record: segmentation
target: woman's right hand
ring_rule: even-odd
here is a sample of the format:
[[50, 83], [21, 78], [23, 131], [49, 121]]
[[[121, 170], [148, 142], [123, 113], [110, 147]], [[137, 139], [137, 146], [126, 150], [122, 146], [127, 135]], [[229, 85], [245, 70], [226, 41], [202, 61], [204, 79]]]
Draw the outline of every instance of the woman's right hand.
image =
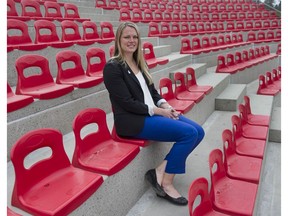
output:
[[154, 110], [154, 114], [159, 115], [161, 115], [165, 117], [177, 120], [179, 117], [180, 113], [175, 110], [172, 108], [166, 109], [155, 107]]

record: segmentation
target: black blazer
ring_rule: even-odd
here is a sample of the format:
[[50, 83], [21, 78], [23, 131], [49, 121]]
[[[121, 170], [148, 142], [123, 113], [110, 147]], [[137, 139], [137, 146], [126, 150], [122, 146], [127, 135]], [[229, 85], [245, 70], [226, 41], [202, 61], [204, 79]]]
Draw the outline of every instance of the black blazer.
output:
[[[149, 116], [148, 110], [148, 106], [144, 102], [144, 94], [142, 90], [139, 82], [137, 78], [132, 71], [128, 65], [126, 66], [120, 63], [114, 59], [110, 59], [106, 64], [103, 71], [104, 83], [109, 93], [110, 100], [112, 105], [112, 109], [114, 114], [114, 122], [116, 131], [118, 135], [123, 136], [134, 136], [141, 132], [144, 125], [144, 120], [146, 116]], [[148, 79], [143, 72], [144, 79], [145, 79], [152, 97], [155, 104], [162, 98], [157, 91], [154, 86], [154, 84], [149, 85]]]

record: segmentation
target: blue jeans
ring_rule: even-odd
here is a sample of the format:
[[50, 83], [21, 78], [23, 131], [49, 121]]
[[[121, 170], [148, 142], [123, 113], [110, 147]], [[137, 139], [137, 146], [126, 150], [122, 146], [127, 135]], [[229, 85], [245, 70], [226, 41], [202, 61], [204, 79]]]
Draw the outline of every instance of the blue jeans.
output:
[[185, 173], [186, 160], [189, 154], [194, 150], [204, 137], [205, 133], [203, 129], [200, 125], [193, 121], [187, 118], [182, 115], [179, 116], [179, 120], [174, 120], [166, 117], [160, 116], [154, 115], [156, 116], [150, 116], [145, 118], [145, 123], [142, 131], [134, 138], [167, 142], [175, 142], [169, 153], [166, 155], [165, 160], [167, 160], [167, 165], [165, 171], [166, 173], [175, 174], [180, 174]]

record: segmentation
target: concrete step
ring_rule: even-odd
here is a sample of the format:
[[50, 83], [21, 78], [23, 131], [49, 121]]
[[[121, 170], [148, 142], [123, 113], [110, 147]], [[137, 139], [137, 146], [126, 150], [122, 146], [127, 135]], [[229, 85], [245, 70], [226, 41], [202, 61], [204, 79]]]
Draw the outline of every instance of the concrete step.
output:
[[281, 107], [273, 107], [271, 118], [269, 130], [269, 140], [270, 142], [281, 143]]
[[244, 97], [246, 94], [246, 85], [244, 84], [230, 84], [215, 100], [215, 110], [224, 111], [237, 111], [238, 109], [238, 105], [242, 102]]

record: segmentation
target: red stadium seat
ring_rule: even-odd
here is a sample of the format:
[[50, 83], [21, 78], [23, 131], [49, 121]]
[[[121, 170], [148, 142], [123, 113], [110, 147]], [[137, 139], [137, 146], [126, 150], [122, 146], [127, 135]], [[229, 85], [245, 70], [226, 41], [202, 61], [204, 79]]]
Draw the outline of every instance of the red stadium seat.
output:
[[[118, 172], [129, 164], [136, 156], [140, 150], [139, 146], [127, 143], [124, 143], [113, 140], [107, 126], [106, 118], [106, 114], [103, 110], [96, 108], [88, 108], [79, 112], [75, 117], [72, 124], [73, 130], [75, 137], [75, 150], [73, 155], [72, 164], [76, 167], [94, 172], [100, 173], [106, 175], [112, 175]], [[94, 125], [94, 127], [96, 123], [97, 127], [92, 129], [94, 130], [85, 134], [81, 134], [81, 130], [87, 126]]]
[[110, 22], [106, 22], [102, 21], [101, 23], [100, 21], [101, 35], [100, 33], [101, 37], [101, 39], [104, 41], [105, 38], [105, 41], [110, 42], [114, 41], [115, 37], [112, 24]]
[[56, 79], [56, 83], [61, 84], [68, 84], [78, 88], [89, 88], [95, 86], [99, 84], [103, 81], [103, 77], [90, 77], [86, 75], [82, 66], [81, 57], [77, 52], [69, 50], [65, 50], [58, 52], [56, 56], [56, 60], [58, 68], [57, 78]]
[[16, 95], [12, 90], [9, 84], [7, 82], [7, 112], [11, 112], [22, 108], [34, 102], [34, 100], [32, 96], [20, 95]]
[[272, 69], [272, 77], [273, 81], [275, 84], [276, 85], [277, 85], [280, 90], [281, 88], [281, 80], [279, 79], [279, 75], [277, 69]]
[[206, 93], [200, 92], [194, 92], [188, 91], [188, 89], [186, 85], [185, 80], [184, 74], [180, 72], [176, 72], [174, 75], [175, 97], [179, 100], [184, 100], [193, 101], [196, 103], [198, 103], [204, 98], [205, 94]]
[[265, 152], [266, 140], [247, 138], [243, 136], [243, 132], [242, 123], [240, 117], [236, 115], [233, 115], [231, 119], [232, 120], [232, 124], [233, 138], [235, 142], [236, 146], [236, 150], [237, 154], [242, 155], [244, 155], [254, 157], [263, 158]]
[[143, 46], [143, 54], [145, 59], [147, 63], [149, 68], [152, 68], [157, 66], [158, 64], [161, 65], [167, 64], [169, 61], [169, 59], [157, 58], [156, 57], [154, 51], [153, 44], [147, 41], [145, 42], [144, 42], [142, 46]]
[[[228, 214], [222, 213], [214, 209], [212, 203], [210, 196], [208, 192], [208, 182], [206, 178], [202, 177], [194, 180], [191, 184], [189, 188], [188, 195], [188, 201], [189, 215], [192, 216], [228, 216]], [[197, 197], [200, 196], [200, 202], [201, 203], [197, 202]]]
[[277, 90], [281, 91], [281, 85], [274, 83], [272, 76], [272, 73], [269, 71], [268, 71], [265, 73], [266, 77], [266, 83], [268, 88], [279, 89]]
[[[72, 166], [64, 149], [62, 135], [60, 131], [50, 128], [43, 128], [28, 132], [19, 139], [12, 148], [11, 153], [11, 160], [13, 164], [15, 172], [15, 182], [12, 197], [12, 205], [25, 211], [33, 215], [41, 215], [45, 216], [52, 215], [67, 215], [83, 203], [100, 187], [103, 182], [103, 178], [101, 175], [76, 168]], [[34, 151], [43, 149], [44, 148], [49, 148], [51, 152], [51, 156], [37, 161], [27, 167], [27, 163], [25, 162], [26, 156], [28, 156]]]
[[75, 21], [81, 22], [90, 20], [91, 19], [85, 18], [80, 18], [79, 12], [78, 11], [78, 7], [75, 5], [71, 3], [64, 3], [64, 18], [66, 18], [67, 20], [67, 18], [72, 20]]
[[39, 55], [33, 54], [28, 54], [22, 56], [17, 59], [15, 63], [17, 71], [18, 76], [18, 80], [16, 90], [16, 94], [20, 94], [33, 96], [34, 98], [43, 99], [50, 99], [59, 97], [69, 93], [74, 89], [72, 85], [61, 85], [55, 83], [49, 69], [49, 64], [48, 60], [44, 57]]
[[130, 9], [126, 7], [122, 7], [119, 11], [120, 15], [119, 21], [129, 21], [133, 20], [131, 18], [130, 12]]
[[260, 74], [258, 78], [259, 82], [258, 88], [257, 90], [257, 94], [262, 95], [267, 95], [274, 96], [278, 94], [279, 93], [279, 89], [268, 88], [266, 83], [266, 79], [264, 75]]
[[141, 22], [143, 21], [142, 10], [139, 8], [135, 8], [132, 10], [131, 21], [136, 23]]
[[[154, 22], [149, 22], [149, 27], [147, 28], [149, 28], [148, 32], [148, 36], [151, 37], [164, 37], [160, 32], [159, 28], [158, 23]], [[167, 37], [170, 35], [165, 36]]]
[[211, 182], [211, 193], [210, 191], [212, 201], [215, 208], [224, 212], [230, 215], [247, 215], [252, 216], [257, 195], [258, 185], [254, 183], [229, 178], [226, 173], [223, 162], [223, 155], [220, 149], [215, 149], [210, 152], [209, 159], [209, 163]]
[[248, 123], [252, 125], [256, 125], [269, 126], [270, 120], [270, 116], [267, 115], [253, 114], [251, 110], [250, 97], [246, 95], [244, 97], [244, 103], [246, 111]]
[[206, 95], [213, 91], [213, 86], [205, 85], [198, 85], [197, 82], [195, 74], [195, 70], [193, 68], [189, 67], [187, 68], [186, 69], [186, 81], [188, 90], [192, 92], [204, 92]]
[[22, 16], [30, 17], [32, 19], [36, 19], [43, 18], [40, 7], [40, 3], [36, 1], [30, 0], [21, 0]]
[[176, 110], [184, 114], [188, 112], [192, 109], [195, 104], [194, 101], [178, 100], [175, 96], [174, 91], [173, 93], [172, 80], [166, 77], [162, 77], [159, 82], [159, 87], [160, 95]]
[[81, 42], [82, 40], [79, 30], [78, 26], [74, 21], [70, 20], [65, 20], [61, 22], [62, 36], [62, 41], [71, 41], [75, 42], [75, 45], [77, 42]]
[[[28, 30], [28, 26], [24, 21], [13, 19], [8, 19], [7, 22], [7, 51], [12, 51], [13, 49], [17, 49], [21, 50], [30, 51], [40, 50], [46, 48], [48, 44], [34, 44], [31, 39]], [[18, 31], [18, 33], [17, 33], [13, 31]]]
[[96, 23], [92, 21], [84, 21], [82, 22], [83, 32], [83, 43], [87, 45], [92, 44], [95, 42], [102, 44], [110, 43], [111, 41], [111, 39], [109, 38], [101, 38], [98, 32]]
[[87, 49], [86, 54], [87, 66], [86, 70], [86, 74], [89, 76], [103, 77], [103, 70], [106, 63], [106, 60], [105, 51], [99, 48], [95, 47], [90, 47], [92, 48]]
[[223, 148], [224, 156], [224, 164], [226, 172], [228, 177], [235, 179], [241, 180], [254, 183], [259, 183], [262, 164], [262, 159], [260, 158], [246, 156], [240, 155], [236, 153], [236, 145], [234, 141], [233, 140], [233, 135], [231, 130], [227, 129], [225, 129], [222, 133]]
[[45, 1], [44, 3], [45, 13], [44, 17], [47, 18], [52, 18], [56, 20], [62, 21], [63, 19], [62, 12], [61, 14], [61, 9], [60, 5], [56, 2], [50, 1]]

